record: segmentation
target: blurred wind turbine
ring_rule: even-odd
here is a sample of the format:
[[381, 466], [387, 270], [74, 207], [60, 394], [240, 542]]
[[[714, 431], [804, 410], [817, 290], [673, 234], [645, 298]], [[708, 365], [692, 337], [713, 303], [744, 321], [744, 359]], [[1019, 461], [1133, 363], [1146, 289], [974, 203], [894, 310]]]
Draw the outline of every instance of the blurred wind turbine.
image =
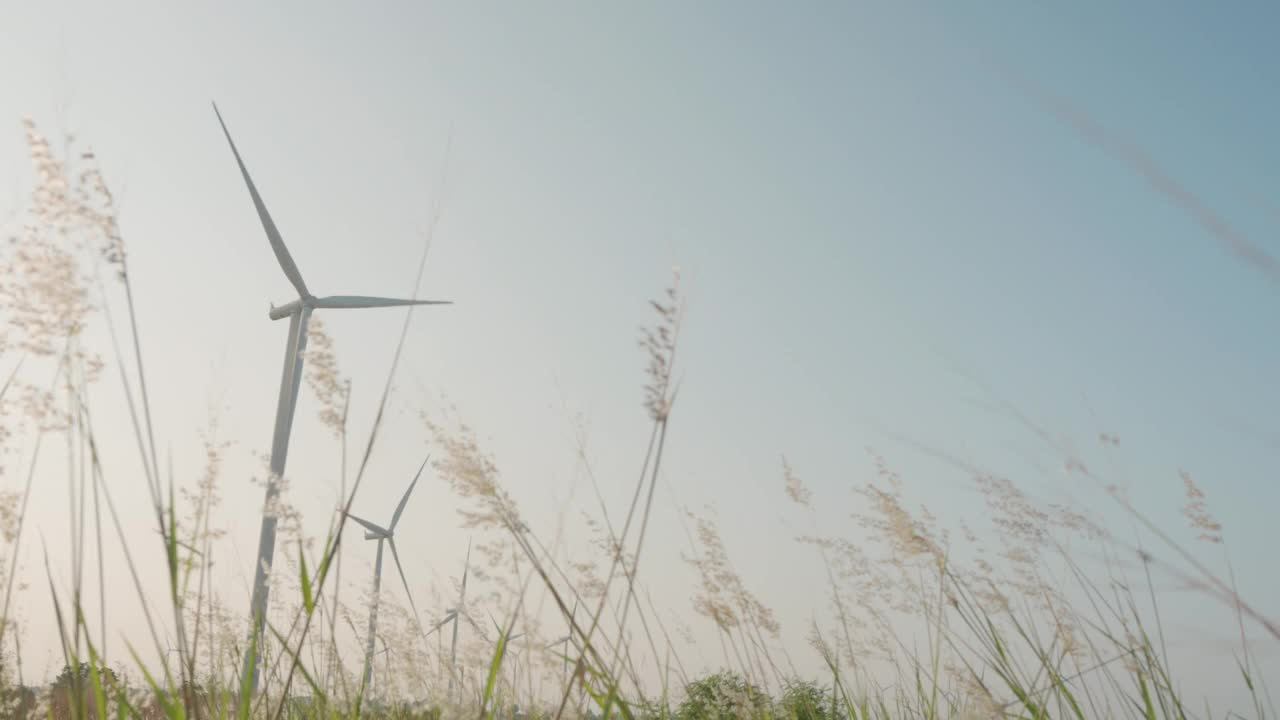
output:
[[452, 635], [450, 655], [450, 662], [451, 670], [449, 682], [449, 693], [452, 698], [454, 678], [457, 672], [456, 651], [458, 636], [458, 619], [460, 615], [476, 628], [483, 636], [483, 632], [475, 621], [466, 611], [466, 588], [469, 569], [469, 560], [471, 545], [469, 541], [460, 589], [459, 599], [457, 605], [446, 612], [445, 618], [441, 621], [440, 626], [452, 620]]
[[[519, 707], [518, 701], [520, 689], [519, 686], [519, 661], [523, 651], [522, 649], [511, 646], [507, 651], [511, 658], [511, 680], [512, 692], [513, 714], [519, 715]], [[512, 639], [517, 638], [524, 634], [514, 635]]]
[[376, 641], [376, 626], [384, 542], [389, 544], [394, 561], [413, 610], [415, 623], [419, 617], [399, 558], [394, 539], [394, 532], [409, 498], [426, 465], [425, 460], [394, 511], [389, 527], [384, 528], [347, 512], [348, 517], [366, 528], [365, 539], [378, 541], [370, 611], [368, 637], [363, 677], [364, 687], [369, 687]]
[[[513, 633], [505, 637], [505, 643], [509, 645], [510, 643], [519, 638], [524, 636], [524, 633]], [[504, 629], [490, 614], [490, 620], [494, 625], [497, 632], [501, 637], [504, 633]]]
[[255, 642], [249, 642], [244, 661], [244, 673], [252, 675], [251, 690], [256, 690], [260, 667], [250, 651], [261, 642], [269, 596], [268, 576], [273, 560], [277, 519], [272, 505], [279, 492], [278, 483], [284, 472], [291, 430], [303, 368], [303, 355], [307, 340], [307, 326], [311, 312], [318, 308], [364, 308], [408, 306], [449, 303], [445, 301], [414, 300], [359, 296], [339, 296], [317, 297], [311, 294], [302, 277], [244, 164], [215, 103], [215, 113], [232, 151], [279, 265], [299, 295], [298, 299], [279, 307], [272, 304], [268, 315], [273, 320], [289, 318], [290, 325], [273, 435], [270, 464], [259, 543], [251, 604]]
[[577, 651], [578, 645], [576, 640], [572, 634], [572, 629], [573, 623], [576, 619], [576, 612], [578, 608], [578, 602], [576, 599], [570, 621], [570, 633], [547, 644], [548, 649], [553, 648], [558, 645], [561, 646], [561, 653], [563, 661], [563, 680], [567, 682], [568, 677], [567, 670], [568, 660], [567, 647], [571, 641]]
[[[567, 682], [568, 676], [567, 670], [568, 660], [568, 655], [567, 651], [568, 645], [573, 639], [571, 635], [566, 635], [547, 644], [546, 647], [550, 649], [560, 646], [560, 652], [563, 662], [562, 677], [562, 681]], [[578, 643], [574, 642], [575, 650]]]
[[512, 699], [513, 703], [518, 696], [518, 682], [519, 678], [518, 673], [518, 664], [519, 656], [521, 651], [513, 645], [514, 641], [525, 636], [525, 633], [513, 633], [504, 637], [504, 629], [490, 614], [490, 620], [494, 625], [499, 638], [503, 638], [503, 650], [506, 655], [510, 656]]

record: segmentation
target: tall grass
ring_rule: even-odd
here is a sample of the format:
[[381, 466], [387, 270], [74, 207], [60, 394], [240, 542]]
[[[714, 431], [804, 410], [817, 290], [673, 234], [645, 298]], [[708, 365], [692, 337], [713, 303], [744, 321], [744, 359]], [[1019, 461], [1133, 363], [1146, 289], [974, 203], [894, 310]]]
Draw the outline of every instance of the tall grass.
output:
[[[625, 507], [610, 507], [577, 439], [599, 511], [584, 521], [594, 559], [568, 553], [559, 533], [528, 523], [474, 429], [452, 412], [423, 412], [436, 452], [433, 469], [461, 501], [460, 520], [478, 538], [473, 592], [456, 619], [467, 635], [456, 662], [439, 623], [384, 597], [373, 687], [362, 684], [361, 625], [367, 598], [342, 596], [340, 551], [347, 536], [346, 513], [359, 493], [379, 436], [411, 315], [407, 315], [369, 434], [348, 479], [350, 384], [320, 317], [312, 320], [307, 384], [320, 400], [320, 421], [332, 430], [342, 483], [325, 536], [309, 540], [285, 495], [277, 508], [286, 539], [274, 570], [274, 601], [264, 635], [248, 637], [264, 671], [256, 695], [240, 674], [248, 622], [217, 590], [211, 561], [225, 540], [217, 525], [223, 462], [230, 447], [213, 419], [203, 438], [204, 467], [194, 484], [180, 484], [172, 466], [162, 468], [146, 380], [144, 342], [115, 204], [92, 153], [59, 153], [30, 121], [24, 126], [37, 177], [28, 220], [5, 250], [0, 295], [7, 323], [0, 338], [0, 447], [17, 434], [32, 438], [24, 464], [2, 455], [7, 486], [0, 490], [0, 535], [6, 555], [0, 635], [0, 701], [11, 718], [397, 718], [513, 716], [657, 718], [1204, 718], [1229, 716], [1185, 696], [1169, 648], [1155, 576], [1177, 578], [1234, 614], [1239, 631], [1238, 671], [1253, 717], [1277, 716], [1249, 637], [1280, 641], [1280, 625], [1237, 593], [1231, 569], [1214, 570], [1071, 452], [1038, 433], [1074, 477], [1100, 486], [1151, 547], [1122, 539], [1078, 508], [1042, 505], [1005, 477], [932, 448], [918, 447], [965, 473], [984, 498], [992, 527], [983, 538], [961, 525], [959, 538], [926, 508], [913, 506], [888, 458], [872, 453], [873, 480], [857, 488], [849, 525], [824, 528], [816, 495], [786, 459], [779, 465], [780, 492], [806, 527], [794, 550], [815, 555], [823, 570], [822, 581], [804, 590], [828, 605], [800, 631], [785, 628], [765, 599], [777, 589], [750, 587], [711, 513], [678, 513], [690, 545], [684, 562], [697, 579], [688, 608], [719, 645], [720, 669], [695, 678], [679, 639], [692, 636], [688, 621], [660, 614], [644, 579], [657, 564], [645, 554], [659, 482], [678, 404], [677, 360], [684, 309], [678, 273], [652, 306], [653, 318], [639, 336], [646, 368], [641, 401], [649, 423]], [[64, 445], [69, 536], [64, 544], [42, 537], [47, 588], [29, 591], [54, 610], [64, 671], [48, 686], [29, 686], [20, 666], [22, 627], [13, 602], [21, 547], [35, 541], [25, 519], [37, 468], [58, 443]], [[111, 366], [121, 387], [140, 477], [108, 476], [101, 461], [100, 422], [89, 392]], [[118, 487], [144, 482], [156, 538], [150, 548], [130, 546], [115, 499]], [[1225, 535], [1195, 479], [1182, 475], [1187, 523], [1198, 541], [1225, 548]], [[147, 635], [109, 648], [110, 609], [121, 592], [133, 593], [144, 612]], [[107, 588], [106, 547], [120, 549], [130, 586]], [[69, 593], [49, 569], [48, 552], [70, 554]], [[165, 588], [146, 586], [139, 566], [163, 562]], [[85, 329], [100, 318], [109, 354], [99, 357]], [[440, 618], [458, 593], [451, 590], [432, 598], [430, 617]], [[803, 650], [819, 672], [806, 677], [791, 654]], [[97, 616], [86, 614], [86, 596], [97, 592]]]

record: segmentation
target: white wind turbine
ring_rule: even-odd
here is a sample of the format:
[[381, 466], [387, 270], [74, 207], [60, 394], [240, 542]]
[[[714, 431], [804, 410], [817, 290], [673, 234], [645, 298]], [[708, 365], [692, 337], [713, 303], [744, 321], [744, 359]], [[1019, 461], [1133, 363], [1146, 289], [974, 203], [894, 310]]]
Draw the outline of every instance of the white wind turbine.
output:
[[276, 413], [270, 461], [270, 473], [267, 484], [251, 602], [251, 614], [254, 624], [253, 639], [246, 650], [244, 672], [252, 675], [251, 688], [256, 691], [260, 668], [251, 650], [261, 642], [269, 596], [268, 577], [273, 560], [277, 519], [272, 505], [279, 492], [278, 483], [284, 472], [293, 418], [302, 375], [303, 355], [307, 340], [307, 326], [311, 312], [318, 308], [366, 308], [406, 306], [449, 303], [445, 301], [413, 300], [358, 296], [339, 296], [317, 297], [311, 294], [254, 184], [215, 104], [214, 109], [240, 170], [278, 263], [298, 294], [298, 299], [279, 307], [271, 306], [268, 316], [273, 320], [289, 318], [290, 326]]
[[435, 627], [438, 628], [452, 621], [452, 635], [450, 655], [450, 665], [451, 669], [449, 681], [449, 692], [452, 697], [454, 679], [457, 673], [456, 652], [458, 637], [458, 620], [460, 615], [476, 628], [477, 632], [483, 632], [466, 610], [465, 600], [471, 545], [469, 541], [464, 567], [464, 571], [461, 581], [459, 600], [456, 606], [447, 610], [445, 616]]
[[366, 528], [365, 539], [378, 540], [369, 619], [368, 637], [363, 677], [363, 687], [369, 687], [376, 642], [376, 627], [384, 542], [389, 544], [393, 558], [413, 610], [415, 622], [417, 621], [417, 611], [403, 570], [394, 539], [394, 532], [409, 498], [426, 465], [425, 461], [398, 504], [388, 527], [384, 528], [347, 512], [349, 518]]

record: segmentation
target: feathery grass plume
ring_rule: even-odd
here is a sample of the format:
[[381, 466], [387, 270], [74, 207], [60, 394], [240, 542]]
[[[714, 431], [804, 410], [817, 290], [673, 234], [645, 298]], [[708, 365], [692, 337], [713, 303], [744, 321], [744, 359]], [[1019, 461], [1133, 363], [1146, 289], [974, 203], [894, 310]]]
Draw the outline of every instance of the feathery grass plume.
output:
[[747, 587], [732, 565], [725, 545], [713, 520], [689, 512], [688, 517], [694, 521], [701, 551], [695, 556], [684, 556], [685, 561], [698, 572], [701, 589], [694, 599], [694, 608], [696, 612], [712, 620], [723, 630], [736, 629], [741, 623], [751, 623], [775, 638], [779, 635], [780, 627], [771, 609], [764, 605]]
[[[310, 548], [315, 538], [305, 538], [302, 528], [302, 515], [298, 508], [289, 501], [289, 491], [291, 487], [291, 480], [287, 475], [275, 478], [277, 493], [269, 499], [269, 503], [264, 511], [277, 518], [279, 531], [291, 540], [302, 541]], [[262, 471], [262, 476], [255, 475], [250, 478], [250, 482], [264, 490], [271, 478], [270, 457], [267, 453], [257, 451], [256, 455]]]
[[194, 548], [209, 545], [225, 536], [225, 530], [212, 526], [211, 519], [214, 509], [221, 505], [222, 500], [219, 488], [222, 466], [226, 452], [234, 443], [228, 440], [216, 440], [216, 426], [202, 436], [202, 441], [205, 458], [204, 468], [194, 487], [180, 486], [179, 491], [189, 506], [183, 523], [189, 531], [188, 544]]
[[787, 459], [783, 457], [782, 461], [785, 486], [786, 493], [791, 500], [797, 504], [807, 508], [812, 507], [812, 493], [794, 471]]
[[943, 565], [946, 554], [929, 523], [931, 516], [926, 515], [924, 520], [917, 519], [903, 506], [901, 494], [902, 482], [898, 474], [890, 469], [882, 456], [873, 453], [879, 478], [888, 483], [888, 489], [883, 489], [871, 483], [854, 490], [869, 502], [870, 510], [855, 514], [855, 518], [861, 526], [877, 533], [882, 539], [887, 541], [895, 561], [905, 562], [921, 556], [928, 556], [939, 568]]
[[47, 138], [38, 131], [33, 120], [26, 119], [24, 125], [30, 158], [36, 171], [37, 182], [32, 194], [31, 217], [16, 235], [11, 236], [0, 276], [0, 306], [4, 306], [9, 331], [7, 343], [35, 356], [51, 357], [64, 350], [69, 339], [80, 335], [94, 306], [88, 290], [89, 278], [82, 270], [79, 254], [83, 250], [86, 234], [80, 205], [75, 200], [65, 164], [55, 156]]
[[1213, 544], [1222, 544], [1222, 525], [1214, 520], [1209, 512], [1205, 494], [1195, 482], [1190, 473], [1180, 469], [1179, 474], [1184, 483], [1186, 498], [1186, 503], [1181, 511], [1188, 520], [1192, 529], [1199, 533], [1197, 539]]
[[569, 569], [575, 573], [575, 579], [573, 584], [578, 594], [587, 599], [598, 599], [604, 596], [606, 588], [604, 581], [600, 576], [597, 563], [591, 559], [579, 562], [571, 562], [567, 564]]
[[642, 327], [640, 346], [646, 350], [648, 361], [646, 371], [649, 381], [644, 387], [644, 406], [655, 421], [664, 421], [669, 415], [673, 398], [671, 392], [672, 375], [678, 338], [684, 310], [679, 289], [680, 273], [678, 266], [672, 268], [672, 282], [665, 291], [665, 301], [651, 301], [652, 306], [659, 316], [657, 324], [652, 327]]
[[[13, 437], [13, 430], [12, 425], [15, 421], [12, 412], [12, 392], [14, 388], [14, 383], [21, 368], [20, 362], [10, 372], [8, 377], [0, 387], [0, 478], [4, 477], [8, 462], [6, 460], [10, 453], [11, 449], [10, 443]], [[4, 352], [2, 339], [0, 339], [0, 357], [9, 357]]]
[[499, 472], [494, 458], [480, 447], [474, 431], [469, 425], [458, 421], [449, 413], [439, 420], [424, 417], [425, 424], [442, 451], [432, 464], [441, 478], [447, 482], [455, 495], [471, 502], [471, 507], [458, 509], [464, 527], [479, 529], [503, 529], [513, 534], [522, 534], [526, 528], [515, 502], [501, 485]]
[[332, 337], [327, 332], [322, 317], [316, 315], [311, 318], [307, 328], [308, 344], [306, 352], [306, 380], [320, 401], [319, 420], [337, 436], [343, 433], [346, 407], [349, 394], [349, 384], [340, 374]]
[[631, 574], [635, 573], [635, 556], [633, 552], [626, 551], [621, 542], [603, 523], [584, 513], [584, 521], [590, 536], [589, 545], [593, 547], [612, 562], [617, 562], [622, 569], [624, 573]]
[[84, 166], [78, 177], [76, 189], [78, 215], [87, 226], [96, 231], [99, 241], [97, 249], [102, 260], [116, 269], [118, 280], [127, 281], [127, 267], [125, 247], [118, 220], [118, 212], [113, 195], [106, 182], [95, 154], [91, 151], [81, 152], [80, 159]]
[[0, 492], [0, 536], [7, 545], [16, 539], [19, 517], [19, 504], [21, 497], [18, 492], [5, 490]]

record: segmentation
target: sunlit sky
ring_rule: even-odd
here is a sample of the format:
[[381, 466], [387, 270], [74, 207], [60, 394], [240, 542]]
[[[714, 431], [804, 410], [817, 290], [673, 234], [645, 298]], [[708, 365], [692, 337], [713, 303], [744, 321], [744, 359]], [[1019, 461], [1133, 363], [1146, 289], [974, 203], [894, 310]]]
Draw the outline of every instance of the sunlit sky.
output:
[[[805, 524], [783, 501], [782, 455], [820, 496], [827, 528], [852, 527], [853, 487], [874, 477], [870, 447], [904, 475], [909, 495], [949, 519], [980, 516], [984, 505], [966, 476], [903, 442], [904, 437], [1013, 476], [1038, 500], [1102, 506], [1107, 496], [1061, 471], [1063, 459], [999, 405], [1005, 401], [1099, 464], [1160, 524], [1185, 537], [1179, 468], [1195, 474], [1223, 524], [1241, 592], [1263, 610], [1280, 608], [1280, 587], [1270, 554], [1278, 503], [1277, 277], [1242, 257], [1129, 163], [1091, 142], [1026, 88], [1055, 95], [1143, 152], [1254, 245], [1280, 255], [1280, 165], [1276, 7], [1256, 4], [1085, 3], [645, 4], [309, 3], [6, 2], [0, 12], [0, 177], [0, 211], [20, 213], [33, 181], [19, 121], [29, 115], [52, 137], [67, 129], [96, 150], [120, 201], [162, 451], [169, 448], [180, 480], [201, 471], [200, 433], [217, 414], [221, 436], [235, 441], [222, 482], [229, 596], [246, 599], [262, 491], [250, 482], [269, 443], [286, 326], [265, 313], [294, 296], [271, 253], [209, 103], [216, 100], [306, 280], [316, 294], [409, 293], [425, 232], [438, 212], [422, 295], [457, 302], [415, 314], [388, 424], [356, 507], [376, 519], [388, 514], [430, 446], [417, 412], [452, 402], [496, 457], [512, 495], [548, 535], [591, 503], [572, 440], [579, 414], [612, 512], [621, 514], [647, 440], [637, 330], [677, 264], [690, 298], [677, 372], [682, 381], [643, 574], [665, 612], [694, 621], [678, 508], [713, 505], [728, 548], [750, 586], [776, 610], [798, 658], [809, 618], [824, 607], [818, 561], [791, 540]], [[353, 379], [353, 445], [364, 442], [404, 312], [324, 312], [344, 373]], [[400, 540], [411, 582], [446, 586], [458, 573], [467, 541], [445, 483], [430, 476], [413, 499]], [[1185, 591], [1171, 601], [1186, 669], [1214, 697], [1232, 697], [1231, 636], [1230, 614]], [[337, 491], [336, 452], [304, 390], [287, 471], [311, 533], [323, 532]], [[23, 655], [29, 679], [58, 670], [37, 539], [24, 546]], [[103, 432], [121, 448], [108, 470], [141, 545], [153, 539], [113, 373], [105, 376], [96, 416], [117, 418]], [[55, 474], [37, 488], [27, 522], [48, 541], [55, 574], [69, 583], [65, 481]], [[118, 637], [142, 636], [130, 600], [120, 600]], [[353, 563], [372, 563], [372, 543], [347, 550]], [[1122, 444], [1102, 453], [1098, 433], [1117, 433]], [[709, 644], [690, 655], [719, 663]], [[1221, 566], [1220, 548], [1201, 553]]]

